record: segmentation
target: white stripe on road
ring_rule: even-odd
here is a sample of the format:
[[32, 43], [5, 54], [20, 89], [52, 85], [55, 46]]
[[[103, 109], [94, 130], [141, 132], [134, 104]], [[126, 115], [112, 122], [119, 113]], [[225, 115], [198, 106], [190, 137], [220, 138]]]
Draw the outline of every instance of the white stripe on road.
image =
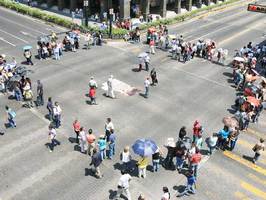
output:
[[31, 187], [36, 183], [40, 181], [43, 181], [44, 178], [49, 176], [56, 172], [56, 171], [60, 169], [64, 169], [64, 165], [65, 166], [72, 161], [78, 158], [77, 153], [78, 152], [71, 152], [62, 157], [60, 157], [57, 161], [53, 162], [49, 165], [48, 166], [44, 166], [43, 168], [36, 172], [34, 172], [28, 177], [23, 179], [18, 183], [13, 186], [14, 187], [10, 186], [5, 191], [0, 198], [7, 200], [14, 199], [15, 196], [19, 194], [26, 189]]
[[7, 32], [1, 29], [0, 28], [0, 32], [2, 32], [15, 38], [27, 44], [29, 43], [29, 42], [17, 36]]
[[0, 36], [0, 40], [10, 45], [15, 47], [16, 45], [8, 41], [1, 37]]
[[29, 33], [22, 31], [20, 31], [20, 33], [26, 36], [28, 36], [36, 39], [37, 38], [33, 35]]
[[46, 34], [42, 32], [35, 29], [29, 27], [21, 24], [8, 19], [1, 16], [0, 15], [0, 19], [1, 17], [3, 21], [7, 21], [11, 23], [16, 24], [16, 25], [24, 28], [38, 33], [41, 34], [45, 35]]

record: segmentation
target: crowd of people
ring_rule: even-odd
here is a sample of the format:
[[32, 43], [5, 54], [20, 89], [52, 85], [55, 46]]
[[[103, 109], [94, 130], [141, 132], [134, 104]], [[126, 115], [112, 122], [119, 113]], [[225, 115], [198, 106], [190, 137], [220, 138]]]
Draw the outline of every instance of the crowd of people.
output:
[[[183, 174], [187, 177], [187, 184], [185, 190], [177, 194], [178, 198], [184, 195], [195, 194], [196, 190], [196, 183], [198, 179], [198, 169], [203, 156], [201, 152], [205, 139], [208, 149], [208, 154], [212, 156], [214, 149], [228, 150], [233, 151], [237, 142], [240, 132], [246, 130], [250, 122], [257, 122], [263, 109], [263, 104], [266, 100], [266, 83], [264, 78], [256, 71], [256, 67], [259, 62], [265, 68], [266, 47], [253, 46], [251, 42], [239, 51], [234, 59], [233, 66], [234, 68], [233, 79], [237, 90], [241, 91], [243, 94], [238, 97], [235, 103], [235, 108], [236, 114], [232, 117], [228, 117], [223, 119], [224, 126], [221, 130], [209, 137], [204, 134], [204, 127], [197, 119], [191, 126], [193, 137], [189, 138], [187, 129], [184, 125], [179, 131], [177, 138], [168, 138], [164, 147], [168, 151], [165, 155], [163, 148], [158, 146], [148, 155], [144, 155], [137, 154], [139, 159], [135, 162], [129, 146], [125, 146], [123, 150], [119, 155], [121, 166], [121, 175], [117, 187], [117, 192], [114, 199], [120, 198], [120, 195], [125, 194], [128, 200], [132, 200], [129, 188], [133, 173], [137, 171], [138, 177], [143, 178], [148, 177], [146, 171], [151, 158], [152, 171], [155, 173], [159, 171], [161, 166], [168, 170], [175, 170]], [[75, 141], [80, 147], [80, 152], [91, 156], [91, 160], [90, 164], [94, 173], [96, 178], [102, 178], [101, 165], [105, 159], [113, 159], [116, 153], [116, 144], [117, 138], [115, 128], [111, 118], [107, 118], [104, 128], [104, 133], [97, 138], [92, 129], [86, 130], [80, 123], [77, 118], [73, 123], [73, 132], [75, 135]], [[196, 55], [203, 58], [213, 61], [214, 56], [217, 55], [217, 62], [224, 63], [228, 51], [223, 49], [218, 49], [216, 54], [216, 43], [210, 40], [206, 41], [200, 40], [196, 43], [185, 42], [182, 36], [176, 37], [170, 41], [170, 36], [166, 27], [161, 25], [159, 35], [155, 32], [150, 31], [149, 42], [151, 54], [155, 54], [155, 46], [168, 50], [171, 49], [172, 57], [177, 60], [185, 62], [191, 59]], [[14, 97], [18, 102], [24, 100], [29, 108], [34, 106], [31, 78], [25, 76], [18, 72], [15, 59], [13, 59], [8, 65], [4, 55], [0, 55], [0, 82], [1, 90], [6, 94], [8, 82], [17, 75], [21, 79], [14, 81], [13, 87]], [[54, 55], [55, 59], [59, 59], [63, 50], [75, 51], [79, 46], [79, 41], [78, 34], [73, 32], [64, 37], [62, 44], [57, 43], [58, 37], [53, 33], [51, 37], [51, 42], [38, 42], [38, 55], [40, 59], [45, 59], [50, 56]], [[57, 131], [61, 125], [61, 121], [62, 109], [58, 102], [53, 103], [52, 97], [49, 97], [46, 106], [48, 113], [47, 117], [51, 122], [49, 126], [48, 136], [50, 141], [47, 145], [51, 153], [60, 142], [57, 139]], [[144, 82], [145, 92], [144, 97], [148, 98], [149, 94], [149, 86], [158, 84], [155, 68], [152, 68], [150, 75], [152, 82], [148, 76]], [[90, 104], [96, 104], [96, 91], [98, 87], [97, 83], [92, 76], [89, 82], [89, 90]], [[40, 80], [37, 80], [37, 89], [36, 106], [44, 106], [43, 90], [43, 86]], [[16, 128], [16, 112], [6, 105], [6, 111], [8, 123], [11, 127]], [[264, 140], [260, 139], [259, 143], [254, 146], [253, 150], [255, 154], [253, 161], [255, 164], [264, 149]], [[107, 88], [106, 97], [115, 98], [113, 83], [113, 74], [107, 79]], [[150, 56], [146, 54], [140, 57], [139, 70], [140, 72], [145, 64], [146, 71], [149, 71]], [[162, 196], [161, 200], [170, 200], [170, 193], [168, 187], [163, 187]], [[91, 41], [95, 41], [90, 33], [85, 37], [89, 47]], [[144, 194], [140, 194], [138, 200], [144, 200], [146, 199]], [[24, 51], [24, 57], [32, 57], [25, 55], [29, 50]], [[29, 64], [31, 60], [26, 59]]]

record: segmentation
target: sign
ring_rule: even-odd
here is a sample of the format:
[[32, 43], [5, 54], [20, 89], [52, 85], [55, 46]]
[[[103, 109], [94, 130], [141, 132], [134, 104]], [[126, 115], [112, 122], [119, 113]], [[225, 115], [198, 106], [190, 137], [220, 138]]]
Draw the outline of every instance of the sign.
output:
[[248, 4], [248, 9], [246, 10], [254, 12], [266, 13], [266, 5], [252, 4]]
[[88, 0], [84, 0], [84, 7], [88, 7], [89, 5], [89, 1]]

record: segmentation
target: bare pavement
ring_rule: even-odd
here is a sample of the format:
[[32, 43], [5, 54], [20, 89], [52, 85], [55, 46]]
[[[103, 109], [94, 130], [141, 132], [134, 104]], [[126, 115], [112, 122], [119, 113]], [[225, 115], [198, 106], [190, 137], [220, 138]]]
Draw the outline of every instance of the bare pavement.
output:
[[[131, 96], [116, 92], [118, 98], [113, 100], [105, 97], [104, 90], [99, 89], [97, 95], [98, 106], [91, 106], [87, 104], [88, 83], [90, 76], [94, 76], [100, 87], [112, 73], [121, 84], [143, 90], [143, 82], [148, 73], [143, 71], [138, 73], [131, 69], [137, 68], [137, 54], [148, 49], [146, 45], [111, 41], [102, 47], [95, 47], [90, 50], [81, 49], [74, 53], [69, 52], [65, 53], [60, 61], [50, 60], [41, 61], [34, 60], [35, 65], [28, 68], [34, 71], [30, 75], [35, 89], [38, 78], [44, 83], [45, 99], [50, 96], [56, 101], [60, 102], [63, 112], [63, 126], [59, 129], [58, 138], [63, 144], [56, 147], [54, 152], [50, 153], [44, 145], [47, 141], [47, 127], [49, 123], [45, 116], [47, 112], [45, 107], [29, 109], [23, 108], [21, 104], [9, 99], [5, 95], [0, 95], [0, 132], [6, 132], [0, 139], [0, 200], [45, 200], [49, 199], [66, 200], [87, 200], [91, 199], [104, 200], [110, 199], [115, 192], [120, 173], [119, 153], [125, 145], [132, 145], [137, 138], [152, 138], [164, 150], [163, 145], [168, 137], [177, 137], [178, 131], [184, 124], [191, 133], [194, 120], [199, 119], [205, 128], [204, 134], [205, 138], [222, 128], [222, 118], [228, 115], [235, 98], [235, 91], [230, 85], [231, 68], [227, 66], [222, 66], [197, 58], [184, 64], [175, 61], [168, 57], [168, 53], [157, 50], [156, 55], [151, 57], [151, 63], [157, 70], [160, 85], [151, 88], [150, 98], [145, 99], [137, 94]], [[179, 199], [226, 200], [238, 199], [266, 200], [266, 157], [265, 152], [256, 166], [242, 156], [253, 156], [252, 147], [257, 141], [259, 137], [265, 137], [266, 119], [264, 112], [258, 124], [252, 124], [249, 130], [241, 135], [233, 152], [222, 152], [218, 151], [211, 157], [205, 156], [202, 162], [197, 183], [197, 193], [189, 197], [185, 196]], [[265, 38], [266, 15], [246, 12], [246, 5], [242, 4], [173, 26], [169, 31], [184, 35], [185, 40], [193, 40], [210, 38], [217, 42], [218, 47], [227, 48], [230, 55], [250, 41], [254, 43], [261, 43]], [[19, 62], [23, 61], [22, 47], [27, 44], [35, 46], [37, 37], [43, 34], [49, 34], [52, 29], [61, 33], [64, 29], [35, 20], [4, 9], [0, 7], [0, 52], [5, 53], [8, 57], [15, 56]], [[91, 158], [80, 153], [76, 144], [71, 142], [75, 136], [72, 130], [72, 123], [77, 117], [86, 129], [92, 128], [98, 137], [103, 132], [106, 117], [112, 117], [118, 139], [117, 144], [117, 153], [114, 160], [105, 160], [102, 167], [103, 179], [95, 179], [91, 174], [89, 164]], [[130, 186], [133, 199], [137, 199], [139, 193], [144, 193], [149, 200], [160, 199], [163, 185], [170, 187], [173, 200], [177, 190], [181, 190], [186, 183], [185, 177], [174, 171], [168, 171], [162, 168], [158, 173], [147, 172], [147, 179], [140, 179], [134, 176]], [[17, 129], [5, 129], [4, 105], [9, 105], [17, 111]]]

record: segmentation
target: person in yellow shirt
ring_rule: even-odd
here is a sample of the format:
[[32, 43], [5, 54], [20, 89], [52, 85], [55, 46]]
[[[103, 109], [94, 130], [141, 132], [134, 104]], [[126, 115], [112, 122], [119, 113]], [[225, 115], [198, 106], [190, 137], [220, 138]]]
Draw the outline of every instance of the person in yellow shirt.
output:
[[144, 179], [146, 176], [146, 168], [148, 165], [148, 158], [146, 157], [142, 157], [138, 160], [137, 164], [138, 168], [138, 174], [139, 178], [143, 177]]

